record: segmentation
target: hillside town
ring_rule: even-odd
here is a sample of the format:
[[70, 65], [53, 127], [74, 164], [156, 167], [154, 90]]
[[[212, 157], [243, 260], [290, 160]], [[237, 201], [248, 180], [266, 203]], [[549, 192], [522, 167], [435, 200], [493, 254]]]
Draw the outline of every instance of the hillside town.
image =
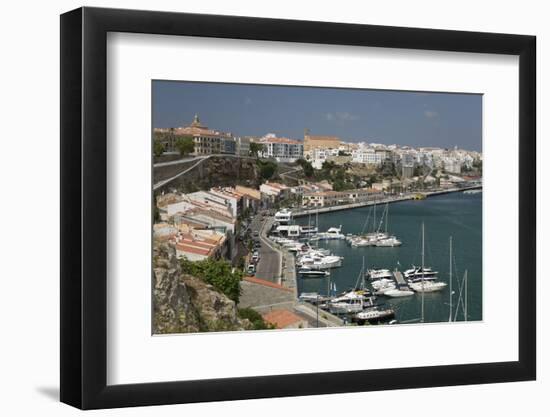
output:
[[270, 159], [283, 163], [293, 163], [303, 158], [316, 169], [321, 169], [323, 164], [328, 161], [341, 165], [349, 163], [373, 167], [378, 167], [390, 164], [400, 167], [398, 177], [409, 178], [414, 176], [415, 168], [422, 167], [441, 170], [449, 174], [459, 174], [473, 170], [482, 160], [482, 153], [475, 151], [463, 150], [456, 147], [452, 149], [445, 149], [434, 147], [422, 147], [416, 148], [404, 145], [389, 145], [367, 141], [355, 142], [348, 142], [336, 136], [328, 136], [312, 135], [309, 129], [305, 129], [303, 139], [279, 137], [274, 133], [268, 133], [261, 137], [245, 136], [238, 136], [231, 133], [209, 128], [201, 123], [199, 116], [195, 115], [193, 120], [188, 126], [173, 128], [154, 128], [154, 139], [162, 153], [178, 154], [178, 140], [186, 139], [192, 142], [188, 155], [199, 156], [217, 154], [247, 156], [256, 151], [260, 157]]
[[[259, 168], [258, 175], [251, 180], [228, 178], [225, 186], [213, 183], [188, 193], [171, 183], [172, 176], [155, 186], [153, 235], [155, 243], [165, 243], [174, 248], [177, 258], [192, 262], [224, 259], [243, 273], [249, 286], [253, 284], [265, 285], [271, 290], [296, 290], [296, 271], [285, 273], [285, 264], [294, 263], [267, 238], [268, 233], [285, 231], [288, 238], [293, 218], [324, 212], [411, 199], [422, 199], [432, 195], [481, 186], [482, 154], [476, 151], [400, 145], [387, 145], [371, 141], [351, 142], [335, 136], [318, 136], [305, 129], [303, 138], [288, 138], [269, 133], [259, 137], [241, 136], [207, 127], [196, 114], [190, 125], [174, 128], [155, 128], [153, 134], [153, 148], [155, 152], [155, 172], [181, 163], [194, 164], [182, 172], [186, 175], [209, 158], [252, 159]], [[286, 323], [269, 322], [276, 327], [306, 327], [311, 324], [312, 315], [297, 314], [295, 307], [278, 312], [272, 308], [262, 313], [267, 317], [285, 316]], [[248, 291], [241, 284], [241, 304], [255, 308], [264, 302], [263, 295], [247, 295]], [[296, 227], [299, 235], [305, 228]], [[270, 163], [271, 170], [263, 170]]]

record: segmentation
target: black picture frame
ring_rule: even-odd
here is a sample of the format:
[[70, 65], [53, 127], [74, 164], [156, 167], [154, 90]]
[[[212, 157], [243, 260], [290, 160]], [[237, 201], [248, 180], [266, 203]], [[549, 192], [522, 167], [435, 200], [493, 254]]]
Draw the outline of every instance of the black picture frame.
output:
[[[536, 376], [536, 133], [536, 38], [531, 36], [287, 20], [96, 8], [84, 7], [61, 15], [61, 310], [61, 401], [81, 409], [89, 409], [290, 396], [534, 380]], [[345, 45], [517, 55], [519, 59], [519, 267], [519, 361], [508, 362], [268, 376], [263, 376], [109, 386], [106, 382], [107, 368], [107, 271], [107, 145], [106, 134], [107, 122], [106, 99], [107, 94], [106, 51], [108, 32], [120, 32]]]

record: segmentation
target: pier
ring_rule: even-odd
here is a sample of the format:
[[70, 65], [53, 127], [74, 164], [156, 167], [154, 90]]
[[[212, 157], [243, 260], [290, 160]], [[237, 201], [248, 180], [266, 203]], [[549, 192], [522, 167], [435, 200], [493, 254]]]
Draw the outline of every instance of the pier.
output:
[[399, 287], [405, 286], [409, 286], [408, 285], [404, 278], [402, 273], [400, 271], [396, 270], [393, 273], [394, 278], [396, 281]]
[[347, 204], [336, 205], [325, 207], [315, 208], [303, 210], [292, 210], [292, 217], [301, 217], [313, 214], [319, 214], [362, 207], [370, 206], [375, 204], [380, 205], [388, 203], [393, 203], [410, 200], [413, 200], [417, 194], [422, 194], [427, 197], [451, 193], [458, 192], [462, 192], [467, 190], [482, 189], [482, 185], [477, 185], [461, 188], [452, 188], [440, 190], [417, 192], [399, 196], [394, 196], [386, 198]]

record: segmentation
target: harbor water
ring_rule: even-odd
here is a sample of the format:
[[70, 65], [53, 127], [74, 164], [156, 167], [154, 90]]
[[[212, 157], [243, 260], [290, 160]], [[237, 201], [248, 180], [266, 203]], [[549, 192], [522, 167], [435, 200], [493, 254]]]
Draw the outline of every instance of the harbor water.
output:
[[[449, 236], [453, 238], [453, 309], [450, 309], [450, 285], [441, 291], [424, 295], [424, 322], [448, 322], [450, 315], [458, 321], [464, 321], [464, 301], [467, 297], [467, 317], [469, 321], [482, 320], [482, 193], [470, 194], [456, 192], [416, 201], [412, 200], [389, 204], [388, 231], [404, 243], [398, 247], [352, 247], [344, 240], [320, 241], [317, 246], [327, 248], [334, 254], [344, 257], [342, 267], [331, 269], [330, 278], [315, 278], [299, 279], [298, 292], [317, 292], [324, 296], [335, 284], [337, 293], [352, 288], [357, 282], [364, 259], [365, 269], [378, 268], [405, 270], [421, 264], [422, 240], [421, 235], [422, 221], [425, 226], [425, 266], [439, 272], [438, 280], [449, 284]], [[296, 218], [295, 223], [302, 225], [318, 222], [319, 231], [325, 231], [330, 227], [342, 225], [342, 234], [360, 234], [379, 227], [382, 214], [386, 206], [376, 206], [376, 227], [372, 207], [365, 207], [333, 212], [316, 216]], [[412, 296], [400, 298], [379, 297], [377, 301], [395, 309], [397, 321], [403, 323], [420, 322], [422, 294], [416, 293]], [[465, 270], [467, 270], [467, 295], [461, 287]], [[381, 222], [381, 230], [385, 230], [385, 222]]]

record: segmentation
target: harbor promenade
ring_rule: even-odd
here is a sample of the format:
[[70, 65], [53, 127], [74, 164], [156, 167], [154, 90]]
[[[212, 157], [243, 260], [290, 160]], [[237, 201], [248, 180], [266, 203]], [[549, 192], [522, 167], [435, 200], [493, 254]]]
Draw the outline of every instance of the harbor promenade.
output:
[[315, 208], [304, 210], [292, 210], [292, 217], [301, 217], [313, 214], [331, 213], [336, 211], [347, 210], [356, 208], [389, 203], [393, 203], [415, 199], [418, 194], [421, 194], [428, 198], [433, 196], [457, 192], [462, 192], [468, 190], [481, 189], [482, 185], [477, 185], [473, 186], [460, 188], [452, 188], [441, 190], [428, 191], [409, 193], [402, 195], [354, 203], [337, 205], [332, 206]]
[[309, 304], [298, 301], [298, 286], [295, 261], [294, 255], [270, 241], [267, 235], [274, 221], [273, 216], [254, 223], [253, 229], [258, 231], [262, 246], [260, 251], [261, 256], [256, 277], [244, 277], [241, 283], [241, 293], [239, 308], [251, 308], [263, 314], [271, 311], [284, 309], [293, 312], [307, 321], [309, 327], [328, 327], [343, 326], [343, 320], [327, 312], [320, 310]]

